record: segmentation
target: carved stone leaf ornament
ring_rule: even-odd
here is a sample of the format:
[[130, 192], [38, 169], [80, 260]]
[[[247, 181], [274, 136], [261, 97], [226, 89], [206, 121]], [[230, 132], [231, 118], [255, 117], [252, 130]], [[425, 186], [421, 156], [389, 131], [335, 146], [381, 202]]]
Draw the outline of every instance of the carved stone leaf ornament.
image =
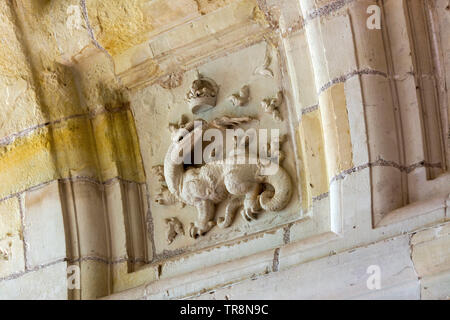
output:
[[280, 112], [279, 109], [283, 101], [283, 95], [282, 91], [278, 91], [276, 97], [264, 99], [261, 103], [261, 106], [264, 112], [271, 114], [274, 119], [278, 121], [282, 121], [283, 120]]
[[229, 100], [234, 104], [232, 105], [242, 107], [249, 103], [250, 97], [250, 90], [248, 85], [244, 85], [240, 90], [239, 93], [232, 94], [232, 95], [228, 97], [228, 101]]
[[166, 238], [168, 244], [171, 244], [178, 235], [183, 235], [185, 234], [184, 229], [182, 224], [176, 217], [172, 217], [172, 218], [165, 219], [166, 227], [167, 225]]

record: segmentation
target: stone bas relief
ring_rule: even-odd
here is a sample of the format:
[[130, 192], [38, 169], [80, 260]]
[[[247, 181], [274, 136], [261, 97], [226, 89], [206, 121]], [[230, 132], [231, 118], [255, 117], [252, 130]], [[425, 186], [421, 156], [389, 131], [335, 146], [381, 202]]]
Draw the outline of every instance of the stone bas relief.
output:
[[[299, 189], [300, 181], [298, 174], [298, 156], [296, 152], [296, 139], [287, 118], [288, 101], [280, 101], [276, 106], [285, 119], [277, 121], [260, 107], [264, 99], [275, 97], [282, 86], [281, 72], [278, 67], [278, 57], [274, 51], [270, 58], [273, 77], [265, 77], [254, 72], [266, 58], [267, 43], [263, 41], [219, 58], [213, 59], [184, 72], [182, 85], [166, 88], [156, 83], [133, 93], [131, 105], [135, 114], [149, 190], [150, 204], [150, 228], [156, 257], [162, 259], [190, 252], [195, 252], [247, 237], [254, 237], [303, 218]], [[280, 169], [286, 176], [286, 188], [290, 193], [282, 204], [268, 208], [272, 198], [279, 190], [268, 181], [272, 176], [257, 173], [265, 168], [264, 155], [260, 158], [259, 150], [253, 157], [257, 162], [247, 166], [243, 173], [225, 163], [213, 165], [211, 161], [179, 166], [166, 160], [169, 148], [174, 149], [176, 145], [194, 150], [194, 144], [189, 144], [187, 136], [203, 135], [201, 146], [202, 158], [216, 155], [213, 147], [214, 137], [210, 140], [203, 137], [210, 128], [222, 132], [228, 130], [256, 130], [258, 136], [266, 130], [268, 134], [265, 144], [268, 158], [277, 158]], [[215, 107], [198, 113], [192, 113], [192, 103], [202, 101], [201, 80], [209, 79], [218, 88]], [[184, 230], [184, 234], [170, 231], [171, 225], [166, 219], [177, 218]], [[166, 171], [174, 167], [178, 169], [176, 177], [168, 178]], [[279, 130], [279, 141], [273, 144], [271, 130]], [[196, 130], [195, 121], [200, 121], [203, 127]], [[266, 237], [280, 237], [268, 232]], [[240, 183], [242, 190], [234, 191]], [[223, 152], [224, 160], [230, 153]], [[169, 238], [168, 233], [176, 235]]]
[[[177, 129], [172, 129], [172, 142], [168, 149], [164, 162], [164, 171], [165, 183], [156, 201], [161, 204], [171, 204], [176, 201], [195, 207], [197, 211], [197, 219], [189, 225], [189, 234], [193, 239], [205, 234], [217, 224], [223, 229], [230, 226], [238, 209], [246, 221], [254, 220], [257, 214], [265, 212], [274, 212], [284, 209], [290, 200], [292, 192], [291, 179], [285, 170], [277, 163], [270, 161], [269, 157], [264, 159], [251, 149], [249, 140], [243, 141], [247, 137], [236, 138], [236, 145], [242, 144], [243, 148], [233, 148], [225, 157], [197, 166], [186, 167], [186, 162], [191, 162], [192, 153], [197, 148], [201, 148], [202, 154], [208, 147], [203, 146], [205, 132], [212, 129], [218, 134], [226, 137], [226, 129], [235, 128], [241, 124], [249, 122], [253, 119], [247, 117], [237, 118], [221, 117], [210, 122], [202, 121], [181, 122]], [[219, 218], [216, 222], [216, 210], [215, 206], [222, 202], [227, 202], [225, 216]], [[273, 149], [266, 147], [278, 161], [282, 156], [278, 148]], [[219, 145], [220, 150], [212, 149], [212, 159], [225, 149], [223, 145]], [[183, 154], [184, 162], [178, 161], [179, 152], [187, 150], [188, 154]], [[171, 231], [168, 242], [172, 242], [174, 237]], [[270, 170], [263, 170], [271, 165], [275, 166]], [[274, 145], [280, 144], [278, 139]], [[158, 169], [161, 178], [160, 167]]]

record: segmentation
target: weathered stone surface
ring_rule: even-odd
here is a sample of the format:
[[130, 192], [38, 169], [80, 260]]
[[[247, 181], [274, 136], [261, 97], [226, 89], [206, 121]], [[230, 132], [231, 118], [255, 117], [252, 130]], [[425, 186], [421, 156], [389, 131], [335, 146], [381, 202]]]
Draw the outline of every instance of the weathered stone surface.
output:
[[421, 298], [425, 300], [450, 300], [450, 272], [447, 271], [433, 276], [426, 276], [421, 279]]
[[54, 182], [36, 190], [30, 191], [26, 194], [24, 206], [25, 210], [24, 215], [24, 237], [27, 260], [27, 269], [33, 269], [51, 263], [62, 260], [66, 257], [66, 251], [63, 215], [59, 194], [58, 182]]
[[[0, 298], [45, 299], [94, 299], [107, 297], [124, 299], [243, 298], [449, 299], [449, 147], [448, 143], [450, 63], [450, 24], [448, 0], [423, 1], [260, 0], [141, 0], [119, 1], [82, 0], [38, 1], [15, 0], [0, 3], [0, 221]], [[171, 141], [171, 131], [186, 124], [179, 119], [185, 113], [190, 120], [202, 118], [209, 122], [223, 116], [257, 118], [249, 124], [237, 121], [242, 128], [277, 128], [287, 137], [281, 149], [285, 156], [282, 166], [290, 176], [292, 197], [283, 209], [259, 214], [256, 220], [248, 223], [239, 212], [228, 230], [213, 225], [225, 216], [225, 202], [216, 203], [213, 219], [207, 206], [205, 218], [192, 205], [164, 205], [178, 195], [186, 204], [192, 192], [197, 204], [219, 191], [195, 183], [178, 190], [165, 187], [162, 164]], [[65, 263], [81, 268], [81, 291], [67, 288]], [[190, 101], [216, 100], [209, 112], [192, 115], [186, 94], [191, 89]], [[368, 29], [369, 5], [382, 6], [381, 29]], [[381, 289], [369, 290], [367, 284], [369, 266], [380, 266]], [[208, 77], [218, 84], [218, 88], [196, 87], [195, 78]], [[247, 216], [258, 209], [253, 198], [246, 201]], [[243, 205], [230, 197], [235, 194], [227, 189], [230, 205]], [[229, 188], [240, 179], [231, 172]], [[271, 186], [261, 184], [270, 193]]]
[[450, 224], [447, 223], [443, 225], [434, 227], [417, 233], [413, 236], [411, 241], [412, 247], [412, 257], [416, 269], [419, 276], [423, 277], [448, 271], [450, 268]]
[[[244, 282], [227, 288], [215, 290], [212, 294], [205, 294], [200, 298], [213, 299], [339, 299], [367, 298], [376, 296], [381, 299], [418, 299], [420, 295], [420, 286], [411, 260], [408, 253], [409, 243], [409, 236], [393, 240], [379, 243], [374, 245], [331, 256], [288, 269], [269, 276], [264, 276], [257, 280]], [[380, 268], [381, 286], [379, 294], [376, 290], [371, 291], [367, 285], [368, 280], [372, 273], [367, 271], [370, 266], [376, 266]], [[406, 284], [407, 288], [395, 288]]]
[[67, 283], [66, 262], [61, 262], [33, 271], [29, 272], [19, 277], [4, 281], [0, 281], [0, 299], [23, 300], [63, 300], [67, 299]]

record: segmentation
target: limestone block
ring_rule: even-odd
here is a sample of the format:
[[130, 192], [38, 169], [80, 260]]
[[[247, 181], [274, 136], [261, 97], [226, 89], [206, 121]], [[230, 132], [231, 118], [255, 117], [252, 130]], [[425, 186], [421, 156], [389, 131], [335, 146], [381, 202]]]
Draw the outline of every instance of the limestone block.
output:
[[357, 77], [352, 77], [345, 82], [345, 95], [347, 103], [348, 120], [350, 129], [350, 135], [351, 139], [353, 163], [355, 167], [366, 164], [370, 162], [369, 158], [368, 141], [367, 128], [365, 118], [365, 108], [363, 102], [363, 97], [360, 79]]
[[242, 241], [236, 241], [235, 243], [224, 245], [180, 257], [180, 258], [168, 260], [162, 264], [160, 277], [166, 279], [177, 275], [184, 274], [207, 267], [228, 262], [276, 247], [282, 245], [284, 240], [284, 230], [281, 228], [274, 231], [260, 234], [251, 238], [247, 238]]
[[420, 288], [420, 284], [418, 280], [413, 280], [402, 284], [384, 289], [379, 290], [375, 290], [367, 294], [363, 294], [352, 298], [352, 299], [357, 300], [419, 300], [422, 298]]
[[315, 85], [312, 65], [308, 43], [306, 37], [305, 31], [302, 30], [297, 33], [289, 37], [284, 40], [290, 79], [292, 86], [292, 93], [294, 96], [297, 103], [298, 100], [297, 113], [299, 118], [303, 109], [313, 106], [318, 104], [317, 89]]
[[[448, 85], [450, 82], [450, 71], [449, 73], [450, 67], [450, 17], [448, 13], [448, 2], [444, 0], [437, 0], [436, 3], [436, 14], [437, 16], [436, 21], [439, 26], [440, 34], [439, 39], [442, 46], [442, 58], [445, 71], [441, 70], [444, 74], [443, 77]], [[450, 98], [447, 93], [447, 99], [450, 99]]]
[[105, 186], [106, 204], [106, 211], [108, 216], [109, 230], [111, 237], [111, 257], [112, 261], [117, 261], [128, 257], [131, 260], [136, 260], [138, 264], [142, 264], [147, 258], [147, 246], [151, 247], [151, 243], [147, 243], [146, 220], [145, 222], [147, 207], [145, 191], [145, 186], [131, 182], [119, 181], [117, 180]]
[[79, 233], [79, 244], [81, 257], [87, 257], [102, 258], [107, 260], [109, 256], [108, 251], [108, 241], [105, 209], [103, 203], [103, 197], [102, 186], [96, 183], [87, 181], [77, 181], [73, 183], [75, 198], [76, 215]]
[[[114, 263], [112, 266], [113, 278], [113, 285], [112, 292], [117, 293], [124, 291], [131, 288], [136, 288], [150, 282], [156, 281], [158, 278], [158, 269], [156, 266], [152, 267], [145, 267], [138, 270], [130, 273], [127, 262], [122, 262], [118, 263]], [[137, 300], [141, 297], [136, 297]]]
[[425, 300], [450, 300], [450, 270], [439, 274], [430, 276], [426, 276], [421, 279], [421, 298]]
[[[199, 40], [209, 35], [211, 31], [211, 26], [213, 26], [215, 32], [226, 30], [227, 27], [252, 18], [253, 12], [255, 5], [254, 0], [241, 0], [232, 4], [229, 9], [213, 15], [205, 16], [204, 18], [193, 21], [189, 24], [182, 25], [178, 30], [171, 30], [169, 34], [164, 37], [155, 38], [150, 43], [152, 53], [155, 57], [169, 51]], [[222, 16], [220, 20], [217, 19], [218, 15]]]
[[370, 161], [374, 161], [380, 158], [385, 160], [392, 161], [399, 163], [399, 144], [397, 136], [397, 131], [395, 117], [389, 80], [379, 75], [361, 75], [361, 81], [366, 121], [369, 146]]
[[51, 155], [50, 146], [48, 142], [48, 129], [42, 128], [31, 135], [19, 138], [15, 141], [14, 145], [4, 146], [0, 146], [1, 153], [0, 154], [1, 159], [0, 164], [0, 176], [1, 180], [11, 182], [0, 185], [0, 197], [5, 197], [11, 194], [23, 191], [23, 190], [47, 181], [54, 179], [56, 175], [56, 170]]
[[58, 120], [65, 117], [78, 114], [84, 109], [80, 102], [80, 97], [77, 91], [73, 72], [66, 66], [56, 63], [66, 53], [70, 58], [74, 53], [78, 52], [91, 42], [90, 37], [85, 25], [79, 1], [74, 0], [52, 2], [45, 4], [41, 2], [18, 1], [16, 7], [17, 20], [21, 27], [22, 32], [21, 37], [24, 46], [28, 48], [28, 57], [23, 60], [30, 64], [34, 72], [33, 78], [36, 82], [30, 82], [30, 87], [38, 87], [39, 89], [36, 93], [39, 102], [46, 105], [41, 111], [45, 120], [34, 124], [41, 124], [50, 120]]
[[[313, 200], [311, 209], [309, 207], [309, 213], [313, 218], [308, 217], [293, 224], [287, 227], [289, 231], [288, 238], [285, 234], [285, 242], [296, 243], [304, 249], [310, 248], [320, 242], [322, 238], [324, 242], [330, 236], [327, 234], [330, 230], [331, 221], [330, 216], [330, 202], [329, 195], [319, 200]], [[280, 263], [280, 269], [284, 267], [281, 256]], [[284, 253], [282, 249], [280, 253]]]
[[100, 298], [105, 296], [111, 293], [111, 285], [109, 281], [108, 272], [110, 265], [100, 261], [90, 260], [82, 260], [81, 263], [81, 300], [91, 300]]
[[420, 108], [420, 97], [416, 90], [415, 78], [413, 74], [407, 74], [396, 78], [395, 82], [399, 103], [399, 107], [402, 120], [401, 129], [402, 127], [402, 136], [405, 153], [405, 165], [410, 166], [418, 163], [426, 159], [426, 153], [425, 155], [426, 145], [424, 139], [418, 139], [418, 137], [423, 137], [423, 129], [422, 116]]
[[[89, 0], [85, 2], [90, 22], [92, 20], [92, 27], [96, 37], [101, 45], [112, 55], [119, 53], [131, 46], [142, 42], [145, 34], [153, 29], [151, 21], [146, 19], [143, 11], [143, 6], [146, 1], [142, 0], [137, 0], [125, 3], [121, 1], [111, 1], [108, 3], [96, 0]], [[133, 21], [133, 23], [128, 22]]]
[[[314, 218], [294, 223], [289, 230], [290, 245], [280, 248], [280, 270], [302, 263], [316, 259], [326, 254], [330, 254], [338, 248], [351, 248], [357, 243], [370, 243], [377, 239], [372, 233], [371, 198], [370, 171], [365, 169], [347, 175], [343, 178], [332, 182], [329, 195], [322, 199], [314, 201], [313, 208], [309, 214]], [[342, 234], [346, 235], [341, 238]]]
[[[256, 278], [261, 275], [266, 274], [273, 269], [274, 250], [270, 250], [255, 255], [233, 260], [213, 267], [199, 269], [182, 276], [176, 276], [166, 279], [161, 279], [144, 286], [144, 293], [141, 297], [147, 299], [179, 299], [185, 297], [197, 296], [199, 292], [204, 292], [210, 289], [223, 287], [223, 284], [237, 282], [241, 281], [249, 277]], [[134, 296], [136, 292], [142, 292], [142, 287], [135, 290], [130, 290], [129, 294]], [[127, 298], [127, 292], [123, 295]]]
[[389, 48], [391, 51], [391, 58], [394, 64], [394, 70], [395, 75], [403, 76], [407, 73], [413, 71], [412, 56], [412, 49], [408, 35], [409, 32], [405, 14], [407, 10], [406, 3], [400, 2], [393, 0], [389, 0], [384, 3], [385, 10], [384, 10], [386, 19], [387, 29], [389, 37]]
[[66, 258], [65, 234], [62, 209], [59, 194], [58, 182], [56, 181], [35, 190], [30, 191], [26, 193], [24, 207], [25, 205], [24, 219], [25, 223], [24, 238], [26, 245], [27, 268], [30, 269], [46, 264], [54, 262]]
[[3, 139], [17, 132], [27, 129], [44, 121], [44, 117], [40, 110], [36, 93], [33, 86], [31, 69], [27, 62], [27, 58], [21, 40], [21, 36], [15, 24], [14, 9], [10, 3], [3, 1], [0, 5], [0, 32], [2, 35], [0, 50], [0, 94], [2, 98], [0, 102], [0, 107], [2, 111], [2, 116], [0, 119], [0, 145]]
[[[391, 225], [399, 232], [405, 233], [407, 229], [412, 231], [423, 226], [428, 226], [445, 221], [446, 201], [448, 194], [443, 195], [439, 195], [439, 192], [432, 193], [422, 200], [413, 199], [410, 192], [409, 194], [411, 203], [393, 211], [383, 217], [383, 218], [377, 225], [377, 227], [384, 227]], [[380, 232], [384, 228], [380, 228]]]
[[314, 198], [327, 192], [329, 180], [326, 169], [325, 148], [323, 136], [323, 131], [320, 113], [317, 109], [316, 111], [303, 115], [300, 124], [299, 132], [300, 136], [302, 156], [306, 183], [305, 189], [309, 190], [310, 194], [310, 197]]
[[434, 227], [417, 233], [411, 238], [412, 250], [412, 259], [417, 273], [420, 277], [434, 275], [450, 270], [450, 224], [447, 223], [443, 225]]
[[420, 167], [415, 168], [408, 173], [408, 193], [411, 203], [422, 201], [426, 201], [433, 198], [437, 197], [446, 198], [450, 192], [450, 186], [448, 182], [450, 178], [448, 173], [440, 175], [439, 177], [432, 180], [427, 180], [427, 168], [419, 166]]
[[358, 241], [362, 241], [369, 236], [369, 233], [372, 228], [371, 214], [372, 210], [372, 200], [371, 179], [370, 170], [367, 168], [350, 174], [340, 181], [336, 181], [335, 183], [341, 183], [341, 194], [343, 222], [343, 233], [355, 232], [357, 235]]
[[[387, 73], [387, 65], [382, 30], [374, 29], [367, 29], [367, 19], [369, 18], [369, 14], [367, 14], [367, 8], [371, 5], [378, 3], [375, 1], [352, 1], [349, 7], [349, 11], [352, 23], [352, 27], [354, 35], [355, 48], [358, 65], [359, 70], [367, 69], [376, 70], [382, 72]], [[382, 26], [385, 26], [384, 21], [382, 21]]]
[[126, 237], [127, 233], [125, 227], [125, 223], [123, 201], [121, 191], [121, 185], [120, 181], [114, 181], [113, 183], [105, 186], [105, 191], [106, 205], [109, 224], [109, 229], [112, 236], [110, 245], [111, 247], [111, 257], [113, 261], [125, 258], [127, 256], [126, 245]]
[[23, 300], [67, 300], [67, 273], [66, 262], [59, 262], [22, 275], [19, 277], [8, 280], [0, 281], [0, 299]]
[[[261, 277], [255, 280], [249, 280], [218, 290], [211, 294], [206, 294], [203, 298], [214, 299], [349, 299], [361, 297], [371, 294], [378, 295], [378, 298], [416, 299], [420, 298], [420, 287], [409, 253], [409, 236], [403, 236], [392, 240], [384, 241], [368, 246], [302, 264], [280, 272]], [[367, 282], [373, 271], [368, 272], [369, 266], [379, 266], [381, 285], [379, 294], [376, 289], [372, 291], [367, 287]]]
[[66, 0], [53, 4], [53, 7], [49, 14], [53, 22], [52, 26], [55, 30], [58, 43], [60, 50], [63, 54], [63, 59], [70, 59], [84, 49], [91, 41], [87, 24], [84, 18], [83, 13], [84, 8], [82, 7], [81, 3], [75, 0]]
[[345, 87], [343, 83], [337, 83], [319, 95], [320, 112], [322, 120], [326, 154], [328, 176], [330, 179], [337, 174], [353, 167], [352, 159], [353, 155], [351, 140], [346, 98], [345, 95]]
[[399, 169], [387, 166], [373, 166], [371, 170], [372, 198], [373, 213], [374, 219], [374, 224], [377, 225], [385, 215], [392, 211], [401, 207], [404, 205], [404, 196], [401, 183], [401, 173]]
[[169, 2], [161, 0], [156, 1], [146, 1], [143, 5], [142, 12], [149, 22], [150, 21], [153, 28], [158, 29], [152, 31], [153, 33], [160, 32], [171, 27], [178, 25], [185, 21], [200, 16], [199, 9], [200, 4], [198, 2], [191, 0], [183, 0], [175, 2]]
[[255, 39], [261, 39], [268, 26], [263, 14], [259, 9], [255, 0], [233, 1], [228, 5], [219, 10], [210, 13], [162, 33], [157, 32], [153, 37], [149, 37], [146, 41], [114, 56], [115, 69], [120, 76], [123, 83], [130, 87], [143, 87], [145, 83], [154, 82], [158, 77], [182, 70], [186, 70], [191, 68], [202, 60], [207, 60], [211, 55], [215, 55], [237, 46], [244, 46], [255, 41]]
[[[347, 74], [357, 69], [357, 62], [355, 54], [355, 44], [353, 40], [353, 36], [351, 22], [348, 15], [339, 15], [322, 20], [321, 30], [326, 61], [326, 65], [328, 69], [328, 78], [327, 82], [339, 77]], [[322, 82], [321, 87], [326, 84]]]
[[[144, 42], [150, 36], [158, 34], [185, 22], [219, 9], [236, 1], [233, 0], [198, 1], [190, 0], [182, 0], [174, 2], [168, 2], [164, 0], [149, 1], [147, 0], [136, 0], [126, 4], [121, 1], [111, 1], [107, 4], [96, 0], [88, 0], [86, 2], [90, 20], [97, 39], [113, 56], [121, 53], [135, 45]], [[128, 22], [133, 20], [133, 25]]]
[[416, 232], [412, 237], [411, 240], [411, 244], [412, 246], [421, 245], [429, 245], [433, 243], [433, 241], [442, 237], [446, 238], [445, 237], [450, 229], [450, 224], [446, 223], [438, 225]]
[[[146, 227], [147, 229], [146, 219], [148, 208], [146, 198], [147, 197], [145, 188], [143, 185], [135, 183], [124, 183], [124, 193], [126, 197], [127, 211], [127, 221], [129, 237], [133, 254], [132, 258], [137, 260], [141, 264], [148, 259], [148, 253], [151, 254], [151, 247], [150, 243], [147, 243], [147, 234]], [[150, 249], [150, 252], [146, 251]], [[150, 244], [150, 248], [148, 248]]]

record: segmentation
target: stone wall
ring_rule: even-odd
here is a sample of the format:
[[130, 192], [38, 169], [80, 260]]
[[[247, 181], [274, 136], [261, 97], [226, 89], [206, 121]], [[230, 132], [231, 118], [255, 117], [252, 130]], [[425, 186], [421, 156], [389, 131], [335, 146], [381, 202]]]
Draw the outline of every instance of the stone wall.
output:
[[[421, 1], [315, 0], [176, 0], [150, 0], [116, 1], [88, 0], [38, 1], [10, 0], [0, 3], [2, 45], [0, 49], [0, 90], [4, 90], [0, 104], [0, 221], [0, 298], [34, 299], [174, 299], [187, 298], [210, 299], [347, 298], [446, 299], [450, 294], [450, 190], [449, 161], [450, 7], [448, 0]], [[181, 115], [210, 122], [223, 116], [258, 118], [251, 127], [277, 129], [288, 138], [280, 147], [285, 156], [282, 166], [289, 174], [293, 187], [290, 204], [275, 212], [265, 212], [249, 223], [238, 214], [228, 229], [213, 228], [198, 239], [189, 238], [189, 226], [198, 216], [194, 206], [159, 202], [161, 181], [155, 167], [163, 164], [171, 138], [170, 126], [180, 125]], [[198, 74], [212, 79], [219, 85], [216, 108], [201, 115], [191, 114], [185, 96]], [[279, 107], [281, 122], [261, 110], [261, 102], [280, 93], [283, 98]], [[241, 108], [228, 99], [246, 85], [250, 88], [249, 101]], [[367, 21], [372, 14], [366, 10], [373, 5], [380, 9], [381, 28], [369, 29]], [[177, 218], [185, 230], [168, 241], [168, 218]], [[380, 271], [381, 289], [371, 290], [367, 283], [374, 266]], [[68, 270], [79, 270], [80, 288], [72, 289], [68, 283]], [[217, 205], [217, 220], [226, 211], [223, 203]]]

